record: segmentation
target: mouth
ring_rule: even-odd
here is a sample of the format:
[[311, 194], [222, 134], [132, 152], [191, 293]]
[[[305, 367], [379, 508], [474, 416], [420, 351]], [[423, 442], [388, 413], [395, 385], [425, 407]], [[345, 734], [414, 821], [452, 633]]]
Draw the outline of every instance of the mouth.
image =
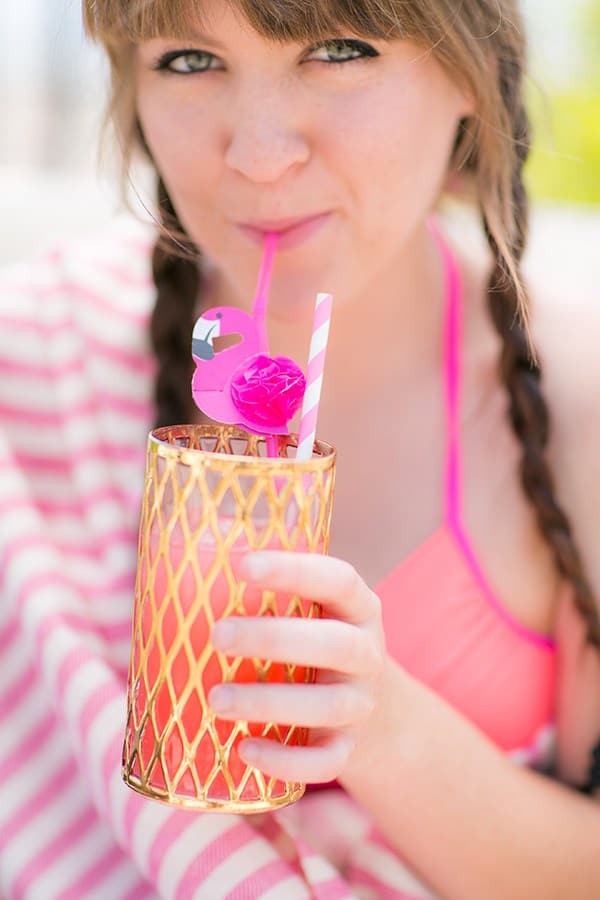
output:
[[307, 240], [323, 227], [332, 215], [329, 211], [302, 217], [274, 220], [265, 220], [249, 223], [238, 223], [238, 227], [243, 234], [255, 243], [263, 245], [266, 233], [274, 233], [278, 235], [278, 249], [290, 249]]

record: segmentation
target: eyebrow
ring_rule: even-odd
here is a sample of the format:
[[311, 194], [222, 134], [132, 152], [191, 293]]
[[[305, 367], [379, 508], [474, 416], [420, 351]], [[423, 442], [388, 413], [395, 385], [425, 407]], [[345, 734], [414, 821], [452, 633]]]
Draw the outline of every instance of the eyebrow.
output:
[[[185, 36], [178, 38], [165, 35], [163, 40], [185, 40], [196, 41], [209, 44], [220, 50], [226, 50], [227, 46], [214, 37], [195, 28], [191, 28], [186, 31]], [[341, 26], [333, 26], [330, 31], [330, 38], [354, 37], [354, 32], [350, 33], [352, 29], [345, 29]], [[288, 42], [293, 44], [296, 43], [301, 44], [305, 42], [301, 40]], [[360, 39], [358, 35], [356, 35], [357, 39]]]
[[[190, 44], [195, 42], [212, 45], [216, 49], [223, 51], [227, 50], [227, 46], [214, 37], [209, 34], [204, 33], [194, 28], [186, 30], [185, 37], [174, 37], [166, 35], [161, 39], [171, 41], [189, 41]], [[351, 36], [342, 27], [336, 26], [331, 29], [331, 39], [341, 38], [345, 36]], [[302, 43], [300, 40], [292, 43]]]
[[225, 45], [221, 43], [218, 39], [194, 29], [190, 29], [189, 31], [186, 31], [185, 38], [183, 37], [179, 38], [166, 36], [162, 39], [171, 41], [182, 40], [189, 40], [192, 42], [197, 42], [209, 44], [218, 49], [222, 50], [226, 49]]

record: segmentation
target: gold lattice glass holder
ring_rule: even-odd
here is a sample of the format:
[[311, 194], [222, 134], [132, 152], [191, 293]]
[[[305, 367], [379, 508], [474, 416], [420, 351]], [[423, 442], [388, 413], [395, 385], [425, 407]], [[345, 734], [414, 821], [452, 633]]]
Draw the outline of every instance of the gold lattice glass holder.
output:
[[267, 457], [265, 440], [230, 426], [190, 425], [157, 429], [149, 435], [140, 529], [122, 774], [126, 784], [143, 795], [188, 809], [251, 813], [286, 805], [303, 795], [304, 785], [274, 779], [242, 761], [236, 748], [243, 737], [258, 736], [293, 745], [306, 744], [308, 729], [278, 723], [228, 722], [213, 715], [206, 700], [211, 687], [220, 682], [314, 682], [315, 670], [263, 660], [228, 657], [212, 648], [209, 636], [213, 623], [224, 616], [277, 615], [313, 617], [320, 615], [319, 606], [300, 597], [255, 589], [239, 578], [239, 563], [246, 551], [266, 548], [327, 553], [335, 473], [335, 449], [317, 440], [311, 461], [295, 462], [296, 436], [277, 437], [278, 457]]

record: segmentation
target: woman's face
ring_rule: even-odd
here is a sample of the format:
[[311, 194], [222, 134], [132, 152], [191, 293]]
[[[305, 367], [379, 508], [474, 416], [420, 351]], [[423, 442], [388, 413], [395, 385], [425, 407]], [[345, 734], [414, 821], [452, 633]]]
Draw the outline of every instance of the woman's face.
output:
[[467, 99], [450, 80], [432, 54], [407, 41], [373, 41], [344, 33], [321, 45], [278, 44], [267, 41], [225, 3], [207, 0], [203, 13], [203, 35], [190, 33], [188, 40], [155, 39], [142, 44], [136, 50], [137, 109], [145, 139], [183, 225], [225, 281], [230, 300], [249, 306], [254, 291], [264, 231], [281, 230], [272, 294], [276, 309], [304, 315], [317, 290], [331, 291], [339, 298], [356, 298], [371, 285], [389, 280], [442, 188], [459, 119], [471, 111]]

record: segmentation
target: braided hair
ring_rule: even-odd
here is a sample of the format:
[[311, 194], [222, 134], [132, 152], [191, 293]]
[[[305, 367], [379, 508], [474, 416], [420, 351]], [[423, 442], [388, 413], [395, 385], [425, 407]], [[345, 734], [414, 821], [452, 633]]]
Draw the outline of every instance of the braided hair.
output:
[[[534, 509], [540, 530], [551, 548], [558, 571], [573, 584], [576, 606], [586, 622], [588, 641], [600, 649], [600, 622], [593, 593], [585, 575], [583, 563], [575, 543], [568, 518], [556, 499], [553, 478], [547, 458], [550, 424], [549, 411], [542, 392], [542, 375], [541, 366], [533, 351], [524, 314], [514, 282], [508, 275], [506, 262], [483, 214], [484, 231], [494, 259], [494, 266], [488, 287], [488, 305], [493, 323], [502, 341], [500, 360], [500, 376], [509, 396], [509, 411], [512, 427], [522, 447], [520, 473], [522, 486]], [[520, 88], [518, 69], [508, 56], [500, 61], [499, 76], [500, 90], [512, 128], [514, 163], [511, 188], [511, 205], [514, 225], [510, 250], [518, 273], [527, 238], [528, 220], [528, 201], [522, 175], [530, 147], [530, 127]]]
[[161, 232], [153, 249], [152, 269], [156, 290], [156, 300], [151, 320], [151, 341], [158, 365], [154, 394], [156, 410], [155, 427], [179, 423], [189, 423], [198, 414], [193, 402], [190, 386], [193, 373], [193, 361], [190, 351], [191, 334], [197, 313], [197, 301], [201, 283], [200, 260], [179, 221], [163, 181], [159, 176], [157, 195]]

